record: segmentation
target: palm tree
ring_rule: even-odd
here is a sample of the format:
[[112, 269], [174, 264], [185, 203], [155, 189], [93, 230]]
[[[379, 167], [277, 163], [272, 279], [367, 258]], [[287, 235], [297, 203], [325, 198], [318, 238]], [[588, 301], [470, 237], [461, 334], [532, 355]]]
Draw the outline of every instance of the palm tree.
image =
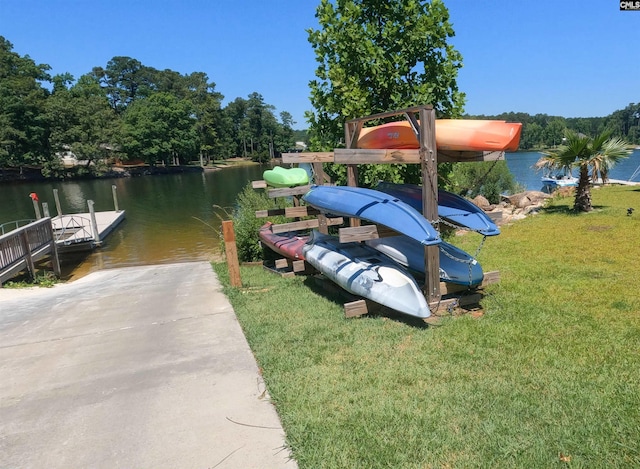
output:
[[590, 187], [591, 183], [601, 179], [603, 183], [607, 182], [610, 169], [620, 160], [629, 156], [632, 151], [631, 147], [620, 138], [612, 138], [609, 131], [602, 132], [594, 138], [569, 131], [566, 138], [566, 143], [544, 154], [536, 164], [536, 168], [561, 169], [571, 170], [576, 167], [579, 171], [579, 178], [574, 201], [574, 211], [587, 212], [592, 210]]

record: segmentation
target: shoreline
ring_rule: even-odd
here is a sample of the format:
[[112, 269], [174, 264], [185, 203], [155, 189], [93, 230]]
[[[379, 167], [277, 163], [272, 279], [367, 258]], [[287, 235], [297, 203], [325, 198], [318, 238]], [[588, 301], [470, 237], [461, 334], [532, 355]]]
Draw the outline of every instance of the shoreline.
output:
[[109, 170], [103, 174], [71, 175], [67, 177], [46, 177], [42, 175], [40, 168], [0, 168], [0, 184], [17, 184], [31, 182], [65, 181], [124, 178], [187, 173], [203, 172], [208, 171], [217, 171], [233, 167], [249, 165], [258, 165], [259, 163], [246, 158], [231, 158], [227, 160], [215, 160], [210, 165], [204, 166], [181, 165], [177, 166], [123, 165], [115, 166], [111, 166]]

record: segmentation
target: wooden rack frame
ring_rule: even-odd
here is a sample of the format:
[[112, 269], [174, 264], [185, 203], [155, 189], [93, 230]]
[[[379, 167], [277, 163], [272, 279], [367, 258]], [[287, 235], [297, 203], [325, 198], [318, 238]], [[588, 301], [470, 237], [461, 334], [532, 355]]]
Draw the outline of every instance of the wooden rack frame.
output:
[[[345, 123], [345, 140], [347, 148], [326, 152], [283, 153], [281, 162], [291, 164], [312, 163], [319, 183], [324, 183], [326, 177], [322, 168], [322, 163], [334, 162], [347, 165], [347, 185], [357, 187], [358, 164], [420, 164], [422, 176], [422, 191], [423, 212], [426, 219], [433, 223], [438, 221], [438, 209], [437, 162], [448, 162], [494, 161], [504, 157], [504, 151], [448, 151], [438, 150], [436, 146], [435, 128], [436, 122], [435, 111], [431, 105], [423, 105], [377, 114], [351, 120]], [[365, 123], [369, 121], [392, 118], [402, 116], [410, 123], [419, 143], [419, 149], [411, 150], [381, 149], [358, 149], [357, 142], [361, 131]], [[441, 305], [442, 295], [448, 291], [442, 285], [439, 278], [439, 249], [437, 245], [425, 246], [425, 283], [423, 289], [427, 302], [431, 305]], [[381, 226], [378, 231], [368, 226], [360, 228], [360, 220], [352, 217], [349, 228], [340, 229], [341, 240], [358, 241], [389, 235]], [[304, 194], [309, 186], [291, 189], [274, 189], [269, 191], [269, 197]], [[342, 223], [342, 219], [328, 219], [320, 214], [318, 223], [311, 223], [326, 233], [327, 226]], [[276, 229], [286, 231], [308, 227], [308, 222], [294, 222], [278, 226]], [[267, 187], [256, 181], [254, 187]]]

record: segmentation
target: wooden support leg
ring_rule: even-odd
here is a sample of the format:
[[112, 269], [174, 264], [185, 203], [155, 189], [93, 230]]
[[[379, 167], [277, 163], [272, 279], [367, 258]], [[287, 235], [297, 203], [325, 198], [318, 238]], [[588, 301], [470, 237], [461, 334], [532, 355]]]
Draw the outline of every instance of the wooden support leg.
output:
[[234, 287], [241, 287], [242, 285], [240, 274], [239, 264], [237, 254], [237, 248], [235, 238], [235, 234], [233, 225], [233, 221], [227, 220], [222, 222], [223, 236], [225, 244], [225, 250], [231, 285]]

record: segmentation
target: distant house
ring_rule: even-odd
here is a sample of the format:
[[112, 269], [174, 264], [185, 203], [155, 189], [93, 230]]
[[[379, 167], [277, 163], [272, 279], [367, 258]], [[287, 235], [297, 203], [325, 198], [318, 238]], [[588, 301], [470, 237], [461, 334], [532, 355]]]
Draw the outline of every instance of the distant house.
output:
[[60, 161], [64, 168], [70, 168], [78, 165], [82, 163], [77, 159], [75, 154], [70, 150], [66, 150], [61, 152], [57, 152], [56, 155]]
[[305, 142], [301, 141], [296, 141], [295, 144], [295, 149], [298, 151], [305, 151], [307, 148], [307, 146]]

